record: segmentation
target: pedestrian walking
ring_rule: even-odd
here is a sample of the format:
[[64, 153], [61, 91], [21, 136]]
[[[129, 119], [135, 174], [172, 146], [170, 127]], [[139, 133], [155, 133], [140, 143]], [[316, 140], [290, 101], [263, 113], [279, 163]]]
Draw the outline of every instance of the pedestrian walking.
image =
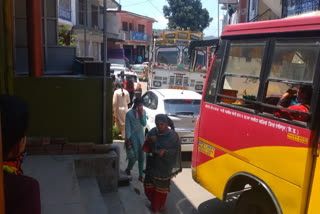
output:
[[171, 178], [178, 174], [182, 170], [181, 163], [181, 149], [179, 137], [174, 130], [174, 125], [171, 119], [167, 115], [163, 114], [157, 114], [155, 120], [156, 124], [156, 128], [151, 129], [147, 136], [146, 142], [143, 146], [143, 150], [147, 153], [147, 160], [145, 174], [144, 184], [145, 194], [151, 203], [151, 208], [153, 212], [161, 211], [165, 210], [165, 204], [170, 185]]
[[143, 102], [142, 98], [135, 98], [133, 107], [128, 111], [126, 115], [125, 126], [125, 143], [128, 163], [127, 167], [125, 171], [127, 175], [131, 175], [131, 171], [136, 161], [138, 160], [139, 178], [140, 181], [143, 182], [144, 155], [144, 153], [142, 150], [142, 146], [145, 140], [144, 129], [145, 124], [146, 126], [146, 113], [143, 107]]
[[113, 95], [113, 109], [115, 120], [116, 125], [118, 128], [120, 130], [122, 139], [125, 139], [125, 124], [126, 114], [128, 111], [128, 105], [130, 102], [129, 94], [127, 90], [124, 89], [124, 87], [123, 83], [117, 83], [116, 86], [117, 89], [115, 91]]
[[135, 95], [134, 82], [130, 77], [126, 82], [125, 80], [125, 84], [124, 84], [127, 91], [128, 91], [130, 98], [130, 102], [128, 106], [130, 108], [132, 106], [133, 100]]

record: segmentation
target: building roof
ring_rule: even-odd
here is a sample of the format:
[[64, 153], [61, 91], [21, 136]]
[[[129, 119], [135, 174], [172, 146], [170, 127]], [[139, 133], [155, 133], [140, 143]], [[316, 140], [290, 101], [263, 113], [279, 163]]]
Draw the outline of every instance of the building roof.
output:
[[268, 21], [261, 21], [257, 22], [245, 23], [231, 25], [227, 25], [224, 29], [223, 34], [222, 32], [222, 37], [226, 36], [241, 35], [257, 34], [274, 33], [286, 32], [305, 31], [320, 30], [320, 15], [314, 15], [316, 16], [299, 17], [287, 18]]
[[109, 10], [106, 12], [111, 13], [125, 13], [129, 15], [145, 19], [155, 22], [157, 22], [156, 20], [150, 17], [145, 16], [141, 15], [126, 11], [122, 10]]
[[[107, 8], [109, 9], [114, 8], [118, 8], [122, 6], [114, 0], [107, 0]], [[100, 6], [103, 6], [104, 4], [104, 0], [98, 0]]]

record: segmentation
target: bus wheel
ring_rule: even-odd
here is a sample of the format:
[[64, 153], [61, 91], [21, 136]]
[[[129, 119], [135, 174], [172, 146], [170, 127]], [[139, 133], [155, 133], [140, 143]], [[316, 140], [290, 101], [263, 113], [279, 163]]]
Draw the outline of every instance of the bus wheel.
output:
[[277, 212], [275, 207], [271, 199], [267, 193], [260, 189], [254, 189], [252, 190], [246, 191], [241, 194], [236, 204], [236, 208], [235, 213], [238, 214], [276, 214]]

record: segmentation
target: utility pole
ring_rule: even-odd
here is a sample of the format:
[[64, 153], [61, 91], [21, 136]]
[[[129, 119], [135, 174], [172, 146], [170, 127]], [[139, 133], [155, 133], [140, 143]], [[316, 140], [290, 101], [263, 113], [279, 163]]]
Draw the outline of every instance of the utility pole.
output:
[[87, 43], [86, 39], [87, 40], [86, 36], [87, 20], [87, 12], [88, 14], [87, 7], [87, 0], [83, 1], [85, 2], [84, 13], [85, 14], [84, 17], [84, 47], [85, 57], [87, 57]]
[[106, 14], [107, 4], [107, 0], [104, 0], [104, 4], [103, 11], [104, 9], [103, 16], [103, 44], [104, 48], [103, 49], [104, 53], [103, 62], [103, 142], [101, 143], [106, 144], [106, 131], [107, 127], [106, 120], [106, 86], [107, 68], [106, 64], [107, 56], [107, 20]]
[[219, 38], [219, 21], [220, 23], [219, 16], [219, 0], [217, 0], [218, 11], [217, 15], [218, 13], [218, 19], [217, 17], [218, 25], [218, 33], [217, 37]]

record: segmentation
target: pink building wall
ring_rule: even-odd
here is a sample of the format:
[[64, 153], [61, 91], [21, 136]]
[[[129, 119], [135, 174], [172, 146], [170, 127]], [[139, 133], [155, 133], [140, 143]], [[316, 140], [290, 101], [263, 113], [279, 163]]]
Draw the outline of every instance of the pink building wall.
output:
[[122, 31], [122, 22], [127, 22], [129, 28], [129, 23], [132, 23], [133, 27], [133, 31], [139, 32], [138, 31], [138, 24], [144, 25], [145, 27], [145, 32], [150, 38], [152, 35], [152, 25], [154, 21], [143, 17], [136, 16], [126, 12], [127, 11], [116, 11], [118, 15], [119, 19], [118, 28], [119, 26], [119, 33], [121, 29]]

